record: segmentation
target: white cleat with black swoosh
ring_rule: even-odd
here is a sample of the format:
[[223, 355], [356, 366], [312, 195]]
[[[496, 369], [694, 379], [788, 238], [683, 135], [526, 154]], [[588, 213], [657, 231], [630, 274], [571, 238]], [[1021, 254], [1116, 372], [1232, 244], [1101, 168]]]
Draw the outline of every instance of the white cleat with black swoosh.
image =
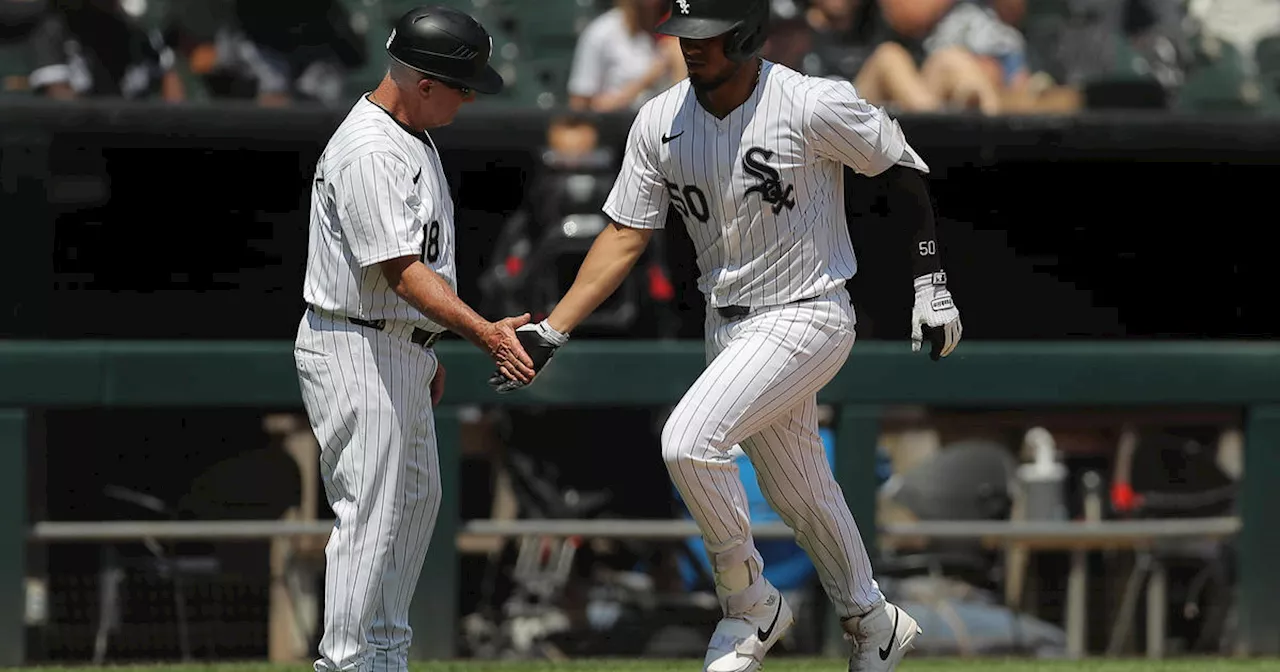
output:
[[906, 652], [914, 648], [914, 638], [922, 632], [916, 620], [900, 608], [886, 601], [879, 604], [866, 614], [843, 621], [846, 637], [854, 643], [849, 663], [849, 672], [891, 672], [896, 669]]
[[704, 672], [755, 672], [760, 669], [765, 655], [792, 626], [794, 622], [793, 612], [779, 591], [770, 585], [770, 591], [765, 598], [745, 614], [721, 619], [712, 635], [704, 662]]

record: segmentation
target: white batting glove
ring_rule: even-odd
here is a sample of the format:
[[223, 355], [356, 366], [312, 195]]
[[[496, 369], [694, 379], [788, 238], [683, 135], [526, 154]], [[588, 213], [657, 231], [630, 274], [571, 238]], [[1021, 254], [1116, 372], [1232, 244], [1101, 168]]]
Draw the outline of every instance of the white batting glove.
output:
[[919, 352], [926, 336], [933, 345], [930, 355], [934, 361], [947, 356], [954, 350], [961, 338], [962, 328], [958, 310], [946, 285], [946, 275], [944, 271], [918, 277], [914, 281], [915, 296], [912, 314], [912, 328], [911, 335], [913, 352]]

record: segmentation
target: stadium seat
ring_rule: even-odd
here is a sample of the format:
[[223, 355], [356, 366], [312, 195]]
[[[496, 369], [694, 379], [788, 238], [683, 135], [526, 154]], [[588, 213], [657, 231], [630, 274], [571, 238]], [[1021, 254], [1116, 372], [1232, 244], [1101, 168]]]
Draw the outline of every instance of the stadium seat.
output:
[[1255, 46], [1254, 55], [1260, 99], [1258, 106], [1258, 112], [1272, 116], [1280, 115], [1280, 35], [1273, 35], [1260, 40]]
[[482, 10], [485, 17], [494, 20], [494, 29], [507, 33], [513, 37], [527, 56], [563, 58], [567, 55], [571, 55], [577, 43], [579, 34], [598, 13], [591, 0], [561, 0], [557, 2], [534, 3], [517, 0], [489, 0]]
[[1269, 88], [1272, 92], [1280, 93], [1280, 35], [1273, 35], [1262, 39], [1255, 45], [1254, 58], [1260, 83]]
[[1231, 43], [1207, 35], [1200, 38], [1196, 44], [1195, 61], [1177, 97], [1175, 104], [1176, 109], [1197, 112], [1249, 111], [1256, 110], [1260, 105], [1262, 97], [1258, 81], [1250, 75], [1242, 53]]
[[11, 95], [29, 95], [28, 78], [31, 71], [30, 62], [30, 50], [25, 41], [7, 41], [0, 41], [0, 96]]
[[1124, 36], [1117, 34], [1113, 43], [1115, 54], [1114, 63], [1110, 72], [1091, 77], [1082, 85], [1086, 109], [1165, 109], [1170, 105], [1168, 90], [1146, 70], [1144, 59], [1129, 43]]
[[536, 58], [520, 63], [518, 70], [518, 78], [513, 87], [518, 92], [517, 100], [544, 109], [563, 107], [567, 104], [567, 61], [561, 58]]
[[[218, 558], [203, 544], [203, 553], [178, 553], [176, 544], [166, 544], [156, 539], [146, 539], [142, 545], [104, 544], [101, 548], [101, 567], [99, 579], [99, 609], [95, 627], [93, 661], [96, 666], [106, 663], [112, 637], [124, 624], [124, 615], [130, 574], [136, 573], [159, 579], [170, 584], [172, 590], [173, 612], [177, 624], [178, 643], [182, 662], [193, 661], [188, 612], [189, 588], [184, 584], [198, 577], [216, 577], [223, 569]], [[109, 485], [104, 490], [104, 497], [115, 503], [135, 507], [130, 519], [180, 520], [180, 515], [174, 506], [152, 495], [121, 486]]]

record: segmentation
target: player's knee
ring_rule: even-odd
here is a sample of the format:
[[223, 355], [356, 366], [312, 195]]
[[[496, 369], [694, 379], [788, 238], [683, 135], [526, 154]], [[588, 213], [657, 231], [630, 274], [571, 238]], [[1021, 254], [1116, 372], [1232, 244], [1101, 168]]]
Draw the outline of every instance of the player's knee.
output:
[[689, 418], [686, 414], [675, 412], [668, 419], [664, 425], [661, 440], [663, 460], [669, 468], [691, 460], [693, 455], [697, 452], [698, 434], [691, 425]]
[[665, 423], [661, 435], [661, 440], [662, 456], [665, 463], [669, 466], [681, 459], [682, 453], [687, 455], [687, 451], [680, 450], [680, 442], [677, 438], [682, 434], [682, 429], [681, 424], [676, 421], [674, 413]]
[[683, 414], [676, 412], [665, 423], [662, 434], [662, 454], [669, 471], [694, 462], [703, 463], [716, 460], [724, 450], [714, 438], [705, 417], [694, 414]]

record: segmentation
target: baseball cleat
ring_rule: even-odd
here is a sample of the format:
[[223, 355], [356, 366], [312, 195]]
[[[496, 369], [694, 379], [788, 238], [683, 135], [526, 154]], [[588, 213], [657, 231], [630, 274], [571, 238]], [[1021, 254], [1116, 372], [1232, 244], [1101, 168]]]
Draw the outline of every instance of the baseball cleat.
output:
[[845, 620], [843, 626], [846, 632], [845, 638], [854, 642], [848, 668], [849, 672], [891, 672], [896, 669], [906, 652], [914, 648], [913, 639], [922, 632], [916, 620], [897, 606], [886, 601], [879, 604], [866, 614]]
[[712, 635], [704, 662], [704, 672], [756, 672], [760, 669], [765, 655], [773, 646], [794, 624], [793, 612], [779, 591], [770, 585], [770, 591], [763, 600], [745, 614], [721, 619]]

